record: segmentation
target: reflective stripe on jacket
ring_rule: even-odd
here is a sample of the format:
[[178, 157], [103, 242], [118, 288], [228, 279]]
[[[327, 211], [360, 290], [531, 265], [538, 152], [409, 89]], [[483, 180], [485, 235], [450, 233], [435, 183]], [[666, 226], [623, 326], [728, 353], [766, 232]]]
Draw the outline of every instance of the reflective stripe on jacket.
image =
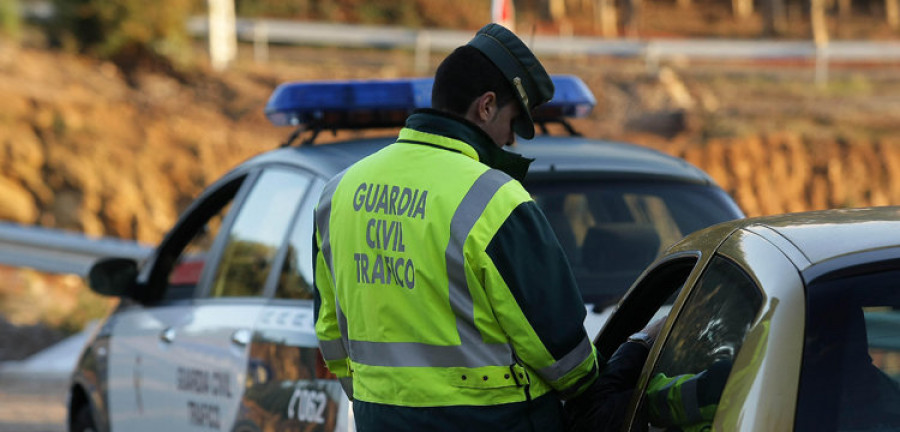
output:
[[712, 404], [701, 407], [698, 396], [698, 384], [706, 372], [698, 374], [691, 374], [679, 375], [671, 378], [661, 373], [652, 378], [648, 387], [647, 394], [651, 422], [654, 426], [663, 427], [671, 427], [676, 426], [681, 430], [687, 432], [708, 430], [712, 419], [715, 414], [717, 404]]
[[[496, 405], [523, 401], [556, 390], [564, 398], [579, 393], [598, 376], [595, 351], [583, 328], [585, 309], [563, 252], [542, 213], [518, 181], [484, 163], [484, 143], [452, 138], [457, 127], [470, 138], [473, 126], [429, 113], [412, 115], [397, 142], [364, 159], [330, 181], [323, 192], [316, 213], [316, 331], [327, 367], [339, 377], [352, 377], [354, 399], [401, 406]], [[434, 131], [423, 125], [437, 123]]]

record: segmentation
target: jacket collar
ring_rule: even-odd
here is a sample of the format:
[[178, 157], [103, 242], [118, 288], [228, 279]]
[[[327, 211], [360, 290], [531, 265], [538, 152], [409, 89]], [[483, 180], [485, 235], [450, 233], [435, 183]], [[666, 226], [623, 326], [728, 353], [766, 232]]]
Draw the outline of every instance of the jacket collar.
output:
[[[519, 181], [523, 180], [533, 159], [527, 158], [515, 153], [504, 150], [496, 146], [491, 138], [478, 126], [462, 117], [449, 113], [432, 109], [421, 109], [416, 111], [406, 120], [406, 127], [420, 132], [437, 135], [463, 142], [476, 151], [478, 160], [492, 168], [500, 170]], [[447, 146], [452, 150], [460, 151]], [[440, 146], [440, 143], [433, 143]]]

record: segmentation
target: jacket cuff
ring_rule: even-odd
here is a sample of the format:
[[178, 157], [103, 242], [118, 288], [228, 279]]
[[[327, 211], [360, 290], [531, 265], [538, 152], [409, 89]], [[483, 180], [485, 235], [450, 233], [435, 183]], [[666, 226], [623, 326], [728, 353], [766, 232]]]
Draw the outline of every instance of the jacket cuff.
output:
[[348, 378], [352, 376], [352, 372], [350, 366], [349, 358], [334, 360], [325, 360], [326, 365], [330, 372], [339, 378]]
[[[558, 379], [550, 381], [552, 387], [557, 390], [562, 400], [564, 400], [576, 397], [583, 392], [597, 379], [601, 367], [598, 361], [598, 357], [595, 347], [588, 341], [587, 351], [582, 360], [576, 367], [569, 369], [567, 374]], [[578, 352], [578, 347], [574, 352]]]

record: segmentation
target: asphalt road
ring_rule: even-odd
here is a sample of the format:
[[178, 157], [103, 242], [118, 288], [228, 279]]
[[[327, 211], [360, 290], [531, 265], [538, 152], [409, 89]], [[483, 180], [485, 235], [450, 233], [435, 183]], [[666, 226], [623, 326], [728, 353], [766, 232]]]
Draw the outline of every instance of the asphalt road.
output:
[[15, 376], [0, 374], [0, 432], [66, 432], [65, 422], [66, 414], [65, 404], [67, 379], [63, 377], [52, 377], [36, 378], [32, 376]]
[[66, 406], [67, 386], [78, 355], [96, 324], [92, 322], [85, 330], [39, 352], [24, 360], [15, 362], [0, 362], [0, 432], [65, 432], [67, 411]]

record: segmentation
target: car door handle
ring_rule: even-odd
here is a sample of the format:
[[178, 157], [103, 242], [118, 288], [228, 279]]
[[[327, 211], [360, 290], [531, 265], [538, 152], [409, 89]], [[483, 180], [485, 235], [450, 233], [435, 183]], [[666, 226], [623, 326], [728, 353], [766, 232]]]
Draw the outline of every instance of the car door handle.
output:
[[160, 337], [161, 341], [162, 341], [168, 344], [173, 342], [176, 336], [176, 332], [174, 328], [170, 327], [167, 328], [161, 332]]
[[252, 336], [251, 330], [246, 329], [240, 329], [235, 331], [232, 335], [231, 339], [234, 344], [243, 347], [247, 345], [251, 342]]

